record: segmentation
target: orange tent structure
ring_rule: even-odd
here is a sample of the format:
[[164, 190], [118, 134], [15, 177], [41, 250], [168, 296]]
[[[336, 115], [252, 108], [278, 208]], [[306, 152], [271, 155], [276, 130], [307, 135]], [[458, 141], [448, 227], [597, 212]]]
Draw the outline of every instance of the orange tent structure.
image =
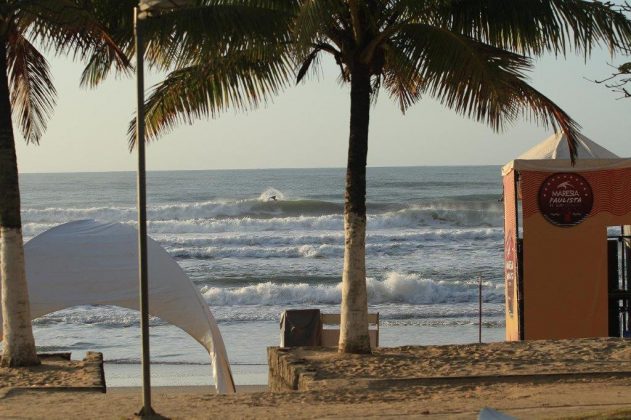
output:
[[578, 159], [575, 166], [571, 165], [564, 134], [557, 133], [502, 168], [504, 192], [505, 232], [506, 340], [554, 339], [608, 336], [621, 336], [628, 328], [628, 306], [630, 295], [627, 291], [626, 272], [628, 268], [628, 238], [617, 234], [624, 225], [631, 225], [631, 159], [620, 158], [585, 137], [581, 137], [578, 147]]

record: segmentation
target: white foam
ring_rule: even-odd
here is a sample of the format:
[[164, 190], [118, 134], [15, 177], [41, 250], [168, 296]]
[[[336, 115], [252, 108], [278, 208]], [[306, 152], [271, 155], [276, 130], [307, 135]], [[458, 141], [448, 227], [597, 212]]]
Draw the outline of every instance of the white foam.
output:
[[[391, 271], [383, 282], [372, 279], [367, 279], [369, 303], [387, 303], [396, 302], [414, 304], [456, 303], [473, 302], [478, 296], [477, 280], [451, 282], [443, 280], [439, 281], [423, 278], [415, 274], [402, 274]], [[486, 298], [494, 302], [503, 300], [503, 285], [494, 284], [489, 282], [485, 282]]]
[[262, 192], [258, 199], [260, 201], [268, 201], [273, 200], [272, 197], [273, 197], [277, 200], [285, 200], [285, 195], [280, 191], [274, 188], [270, 187], [269, 187], [263, 192]]
[[248, 217], [224, 219], [194, 219], [180, 220], [148, 221], [149, 232], [160, 233], [208, 233], [237, 232], [250, 231], [254, 232], [277, 231], [306, 230], [314, 231], [327, 230], [341, 230], [343, 226], [343, 221], [342, 216], [332, 215], [325, 216], [274, 217], [265, 219]]
[[310, 285], [306, 283], [294, 284], [277, 284], [270, 282], [266, 282], [249, 286], [234, 288], [226, 288], [204, 287], [201, 291], [203, 295], [211, 306], [252, 305], [275, 305], [310, 304], [327, 303], [332, 304], [339, 303], [341, 294], [341, 285], [334, 286], [320, 285]]
[[[402, 303], [413, 304], [459, 303], [476, 301], [478, 296], [477, 281], [439, 281], [422, 278], [415, 274], [402, 274], [391, 271], [383, 281], [367, 278], [367, 291], [370, 304]], [[331, 285], [300, 283], [281, 283], [266, 282], [248, 286], [233, 288], [221, 288], [206, 286], [201, 290], [210, 306], [255, 305], [336, 304], [341, 303], [341, 284]], [[485, 282], [485, 300], [489, 302], [502, 302], [504, 298], [503, 291], [503, 285]]]
[[267, 247], [263, 246], [232, 247], [222, 246], [200, 247], [170, 248], [168, 250], [172, 256], [180, 258], [210, 259], [219, 258], [315, 258], [336, 257], [344, 255], [342, 246], [326, 245], [307, 245]]
[[[170, 205], [150, 206], [147, 210], [151, 231], [159, 233], [183, 233], [239, 231], [246, 229], [255, 231], [300, 229], [305, 230], [341, 230], [343, 226], [342, 209], [341, 204], [321, 201], [309, 200], [274, 201], [259, 199], [248, 199], [244, 200], [221, 200]], [[447, 203], [428, 206], [414, 205], [397, 210], [369, 210], [368, 219], [368, 229], [392, 229], [430, 227], [442, 228], [451, 227], [501, 227], [503, 214], [500, 209], [493, 206], [470, 205]], [[136, 207], [91, 207], [89, 208], [70, 208], [22, 209], [23, 217], [26, 223], [48, 225], [82, 219], [93, 219], [133, 223], [136, 219]], [[260, 196], [274, 195], [268, 190]]]
[[[134, 327], [139, 326], [140, 320], [139, 312], [128, 309], [112, 306], [96, 306], [86, 305], [62, 310], [53, 313], [34, 320], [35, 325], [65, 324], [88, 325], [95, 325], [120, 328]], [[150, 322], [151, 326], [162, 325], [167, 323], [156, 317], [150, 317]]]
[[442, 207], [438, 205], [426, 206], [413, 205], [413, 206], [396, 211], [388, 212], [382, 214], [369, 216], [369, 226], [380, 228], [393, 228], [427, 226], [439, 226], [496, 227], [502, 226], [503, 220], [503, 213], [500, 209], [481, 207], [458, 205], [446, 205]]
[[[344, 241], [343, 232], [326, 230], [319, 233], [310, 231], [268, 231], [243, 233], [239, 232], [229, 232], [207, 233], [197, 232], [180, 234], [164, 233], [153, 235], [163, 245], [175, 248], [201, 247], [208, 246], [264, 246], [317, 245], [342, 245]], [[422, 228], [409, 231], [401, 230], [382, 230], [367, 234], [367, 243], [371, 244], [388, 243], [417, 243], [450, 240], [486, 240], [490, 239], [501, 240], [503, 234], [501, 228], [468, 228], [438, 229]]]
[[[478, 314], [478, 304], [466, 303], [455, 305], [448, 303], [443, 304], [419, 305], [398, 302], [394, 303], [371, 304], [369, 310], [379, 312], [382, 325], [423, 325], [430, 326], [470, 324], [476, 322]], [[55, 328], [56, 323], [65, 326], [73, 325], [83, 327], [121, 328], [134, 330], [140, 325], [139, 312], [123, 308], [107, 306], [82, 306], [59, 311], [34, 320], [34, 325], [38, 328]], [[325, 312], [338, 312], [340, 308], [336, 288], [332, 287], [333, 293], [329, 298], [330, 302], [306, 303], [299, 302], [294, 304], [284, 303], [279, 305], [265, 304], [252, 300], [247, 304], [211, 305], [211, 309], [216, 320], [221, 323], [264, 321], [277, 322], [282, 311], [289, 309], [317, 308]], [[504, 314], [504, 302], [487, 302], [484, 306], [484, 314], [485, 324], [502, 325]], [[152, 327], [169, 325], [165, 321], [151, 316], [150, 323]], [[275, 294], [271, 289], [265, 293]], [[71, 336], [63, 336], [69, 340]], [[302, 289], [296, 288], [296, 293]], [[306, 286], [302, 291], [307, 291]]]

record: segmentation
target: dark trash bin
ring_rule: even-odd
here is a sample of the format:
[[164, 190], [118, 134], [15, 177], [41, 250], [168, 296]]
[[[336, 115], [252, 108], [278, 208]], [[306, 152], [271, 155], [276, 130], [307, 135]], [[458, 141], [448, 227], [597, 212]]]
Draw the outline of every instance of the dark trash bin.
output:
[[319, 309], [305, 309], [303, 310], [286, 310], [281, 314], [280, 325], [281, 332], [280, 335], [280, 347], [286, 347], [309, 346], [321, 346], [321, 333], [322, 327]]

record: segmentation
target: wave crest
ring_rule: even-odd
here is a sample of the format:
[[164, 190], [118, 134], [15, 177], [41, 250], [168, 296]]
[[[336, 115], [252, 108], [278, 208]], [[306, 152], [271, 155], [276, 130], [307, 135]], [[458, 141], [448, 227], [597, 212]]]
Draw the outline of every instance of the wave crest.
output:
[[[367, 278], [367, 291], [369, 304], [381, 304], [394, 303], [417, 304], [457, 303], [475, 302], [478, 297], [477, 281], [439, 281], [423, 278], [416, 274], [402, 274], [391, 271], [383, 281]], [[220, 288], [208, 286], [203, 287], [201, 291], [210, 306], [251, 305], [296, 305], [337, 304], [341, 303], [341, 283], [334, 285], [320, 285], [265, 282], [253, 285], [235, 288]], [[486, 281], [484, 285], [484, 298], [486, 302], [501, 303], [504, 298], [503, 285]]]

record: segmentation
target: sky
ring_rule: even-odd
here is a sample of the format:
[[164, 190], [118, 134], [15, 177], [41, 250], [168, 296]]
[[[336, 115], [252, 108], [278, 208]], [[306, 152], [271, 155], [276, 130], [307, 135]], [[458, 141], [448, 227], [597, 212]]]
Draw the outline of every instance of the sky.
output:
[[[215, 119], [197, 121], [192, 125], [183, 125], [148, 146], [147, 155], [147, 170], [180, 170], [344, 167], [346, 163], [350, 103], [349, 88], [338, 83], [337, 68], [327, 58], [320, 75], [302, 84], [288, 88], [266, 105], [245, 113], [226, 112]], [[128, 152], [126, 131], [135, 109], [135, 78], [111, 78], [96, 89], [79, 88], [82, 65], [61, 57], [48, 57], [59, 97], [54, 114], [39, 145], [26, 145], [22, 137], [16, 138], [19, 170], [23, 173], [133, 171], [136, 167], [136, 155]], [[426, 97], [403, 115], [384, 90], [371, 111], [368, 166], [476, 165], [502, 165], [552, 134], [552, 128], [547, 129], [524, 119], [498, 133], [485, 125], [465, 118]], [[571, 55], [565, 59], [548, 56], [539, 59], [529, 76], [532, 84], [568, 112], [582, 127], [582, 133], [620, 156], [631, 156], [631, 99], [620, 100], [618, 95], [588, 80], [605, 78], [612, 70], [607, 63], [624, 63], [624, 57], [611, 58], [605, 50], [596, 50], [587, 62], [580, 56]], [[160, 80], [160, 75], [149, 74], [146, 89]]]

